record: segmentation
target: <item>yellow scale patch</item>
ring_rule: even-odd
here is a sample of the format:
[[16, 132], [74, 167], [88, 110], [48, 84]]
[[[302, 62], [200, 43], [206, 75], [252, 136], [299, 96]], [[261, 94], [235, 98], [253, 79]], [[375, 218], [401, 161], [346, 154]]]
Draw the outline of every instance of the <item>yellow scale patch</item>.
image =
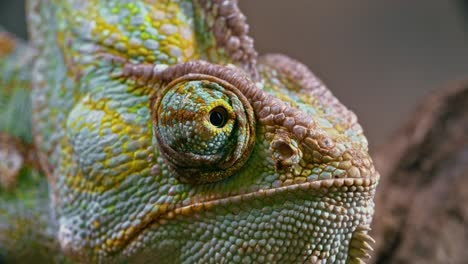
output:
[[[83, 102], [83, 107], [89, 109], [89, 111], [103, 111], [105, 114], [102, 119], [101, 124], [98, 125], [82, 122], [83, 116], [78, 117], [69, 127], [74, 131], [79, 131], [85, 128], [91, 131], [98, 129], [100, 136], [105, 137], [105, 128], [110, 126], [111, 132], [120, 136], [125, 135], [129, 137], [129, 141], [138, 141], [141, 145], [140, 150], [128, 154], [132, 156], [130, 161], [113, 168], [124, 173], [115, 175], [111, 177], [107, 175], [95, 175], [90, 179], [82, 175], [81, 171], [78, 171], [78, 175], [70, 175], [66, 176], [66, 184], [71, 188], [80, 192], [97, 193], [102, 193], [113, 188], [116, 188], [130, 175], [137, 172], [141, 175], [148, 175], [150, 170], [147, 159], [139, 159], [135, 156], [152, 156], [151, 149], [151, 133], [149, 128], [145, 134], [141, 127], [127, 124], [115, 110], [109, 108], [104, 98], [97, 102], [90, 100], [88, 96]], [[65, 136], [62, 145], [62, 151], [63, 155], [62, 164], [62, 168], [69, 168], [72, 164], [71, 158], [73, 155], [73, 150], [71, 145]], [[111, 146], [103, 148], [107, 158], [103, 162], [104, 168], [110, 168], [109, 159], [115, 156], [115, 149]], [[122, 147], [122, 154], [128, 148], [125, 143]], [[81, 109], [85, 112], [87, 110]]]
[[[188, 20], [182, 20], [179, 14], [183, 13], [178, 5], [172, 1], [158, 1], [152, 6], [134, 3], [125, 3], [113, 8], [110, 12], [117, 16], [125, 11], [128, 15], [122, 17], [118, 25], [111, 23], [101, 16], [96, 8], [97, 5], [89, 5], [88, 16], [92, 15], [95, 26], [93, 30], [93, 34], [101, 45], [107, 48], [106, 52], [125, 58], [144, 58], [144, 62], [170, 64], [171, 62], [186, 61], [190, 59], [195, 59], [198, 57], [195, 53], [195, 38], [192, 26]], [[134, 16], [143, 14], [144, 17], [143, 22], [138, 25], [134, 25], [131, 20]], [[143, 43], [148, 40], [156, 41], [158, 46], [156, 49], [148, 49]], [[155, 50], [168, 56], [166, 60], [162, 60], [155, 55]], [[104, 41], [110, 36], [112, 36], [112, 44], [105, 46]], [[132, 42], [131, 35], [139, 34], [137, 38], [140, 42]], [[125, 52], [116, 48], [117, 44], [125, 46]], [[150, 33], [157, 31], [158, 35]]]

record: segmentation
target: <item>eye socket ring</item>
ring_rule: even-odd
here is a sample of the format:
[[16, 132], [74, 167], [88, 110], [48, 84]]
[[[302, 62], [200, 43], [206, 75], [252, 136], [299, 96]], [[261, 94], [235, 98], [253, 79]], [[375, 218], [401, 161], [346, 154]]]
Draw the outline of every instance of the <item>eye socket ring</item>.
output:
[[[154, 95], [151, 101], [152, 115], [154, 134], [160, 153], [166, 160], [169, 168], [176, 178], [182, 182], [186, 183], [197, 184], [215, 182], [225, 178], [231, 175], [240, 168], [247, 160], [254, 147], [255, 137], [255, 121], [253, 109], [246, 97], [239, 89], [232, 84], [220, 78], [211, 75], [201, 74], [194, 74], [188, 73], [172, 80], [163, 87], [158, 93]], [[236, 144], [233, 144], [229, 154], [205, 156], [192, 153], [180, 152], [174, 149], [163, 140], [160, 132], [159, 119], [159, 112], [164, 110], [162, 103], [165, 94], [179, 83], [199, 80], [216, 83], [223, 87], [228, 97], [235, 97], [237, 102], [233, 106], [234, 115], [236, 119], [235, 123], [238, 130], [235, 134], [235, 138]], [[224, 106], [220, 105], [213, 108], [207, 116], [207, 120], [211, 125], [221, 128], [225, 126], [232, 118], [230, 113]], [[218, 120], [210, 120], [210, 115], [215, 112], [220, 113], [212, 118], [225, 117]]]

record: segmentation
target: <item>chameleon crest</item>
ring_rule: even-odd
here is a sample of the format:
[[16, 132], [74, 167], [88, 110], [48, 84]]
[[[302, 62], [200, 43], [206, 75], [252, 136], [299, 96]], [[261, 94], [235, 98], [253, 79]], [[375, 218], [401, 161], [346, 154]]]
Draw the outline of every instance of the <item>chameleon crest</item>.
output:
[[368, 233], [373, 213], [373, 197], [379, 177], [368, 153], [367, 142], [354, 114], [341, 104], [306, 66], [283, 55], [256, 55], [246, 20], [234, 0], [151, 0], [139, 1], [69, 0], [63, 1], [40, 0], [29, 2], [27, 15], [34, 54], [30, 76], [33, 136], [37, 158], [47, 178], [51, 214], [47, 214], [53, 255], [84, 262], [235, 263], [361, 263], [368, 255], [372, 241]]

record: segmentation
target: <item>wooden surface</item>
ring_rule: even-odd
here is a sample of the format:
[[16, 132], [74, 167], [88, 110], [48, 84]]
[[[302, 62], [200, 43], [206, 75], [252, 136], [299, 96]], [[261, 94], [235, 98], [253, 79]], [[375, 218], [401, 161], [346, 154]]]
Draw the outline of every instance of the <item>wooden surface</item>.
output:
[[432, 95], [424, 100], [418, 109], [409, 120], [374, 156], [378, 168], [382, 175], [376, 198], [376, 212], [373, 225], [373, 236], [376, 240], [373, 262], [381, 264], [388, 263], [467, 263], [468, 255], [468, 81], [455, 84]]

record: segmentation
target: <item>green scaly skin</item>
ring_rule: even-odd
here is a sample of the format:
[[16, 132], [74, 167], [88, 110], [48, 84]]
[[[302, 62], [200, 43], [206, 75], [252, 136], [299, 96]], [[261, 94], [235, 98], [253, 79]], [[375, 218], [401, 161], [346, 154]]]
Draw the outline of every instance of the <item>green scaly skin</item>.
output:
[[[372, 241], [368, 233], [373, 213], [373, 198], [379, 177], [368, 154], [367, 142], [354, 114], [341, 104], [305, 66], [283, 55], [257, 56], [246, 22], [235, 1], [221, 0], [108, 1], [98, 0], [38, 0], [29, 2], [27, 12], [33, 58], [26, 71], [31, 89], [32, 120], [34, 149], [44, 177], [39, 178], [17, 173], [17, 189], [0, 191], [0, 199], [8, 201], [0, 207], [0, 217], [6, 224], [0, 225], [0, 249], [7, 260], [40, 256], [49, 261], [166, 263], [363, 263]], [[26, 210], [21, 194], [33, 192], [40, 196], [27, 198], [34, 203]], [[31, 219], [31, 214], [41, 219], [14, 226], [20, 219]], [[8, 54], [3, 61], [13, 60]]]

